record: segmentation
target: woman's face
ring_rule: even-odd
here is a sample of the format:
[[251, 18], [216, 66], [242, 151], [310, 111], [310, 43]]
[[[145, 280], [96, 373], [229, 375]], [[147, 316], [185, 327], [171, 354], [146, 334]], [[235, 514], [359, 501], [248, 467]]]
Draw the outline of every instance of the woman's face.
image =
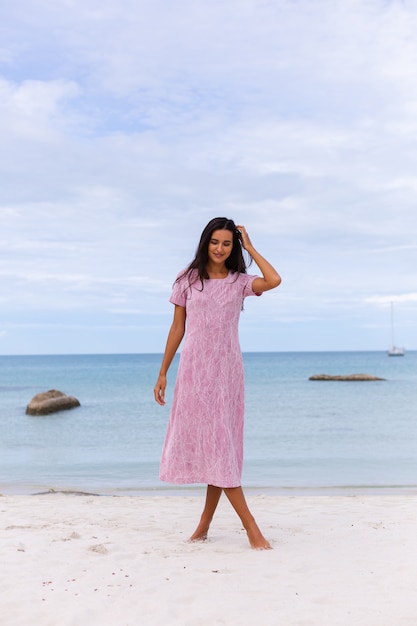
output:
[[215, 230], [212, 234], [208, 247], [208, 257], [211, 262], [222, 265], [230, 255], [233, 248], [233, 234], [231, 231], [224, 229], [219, 230]]

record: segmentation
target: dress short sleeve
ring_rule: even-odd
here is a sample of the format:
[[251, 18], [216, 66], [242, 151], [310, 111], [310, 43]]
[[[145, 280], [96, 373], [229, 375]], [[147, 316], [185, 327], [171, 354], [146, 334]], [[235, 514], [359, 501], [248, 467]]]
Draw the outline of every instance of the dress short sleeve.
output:
[[169, 300], [172, 304], [184, 307], [186, 307], [187, 295], [187, 290], [188, 282], [186, 278], [182, 276], [185, 272], [180, 272], [177, 276], [176, 281], [173, 287], [172, 293]]
[[240, 275], [243, 276], [245, 280], [244, 288], [243, 293], [243, 297], [252, 296], [260, 296], [263, 294], [260, 292], [254, 292], [252, 288], [253, 281], [257, 278], [259, 278], [259, 276], [255, 275], [251, 275], [244, 274]]

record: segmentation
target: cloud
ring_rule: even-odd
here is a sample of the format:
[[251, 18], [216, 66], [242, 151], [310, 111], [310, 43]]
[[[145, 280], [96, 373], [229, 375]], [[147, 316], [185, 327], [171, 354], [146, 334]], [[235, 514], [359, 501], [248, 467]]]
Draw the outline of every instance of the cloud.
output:
[[[151, 315], [163, 312], [174, 276], [191, 258], [204, 224], [215, 215], [228, 215], [245, 224], [262, 253], [276, 263], [284, 278], [281, 289], [260, 299], [259, 312], [275, 328], [277, 313], [293, 323], [293, 342], [304, 318], [306, 338], [314, 335], [318, 318], [330, 327], [332, 315], [348, 317], [362, 308], [372, 318], [377, 299], [412, 294], [417, 283], [416, 258], [417, 84], [415, 80], [417, 9], [412, 2], [346, 0], [329, 3], [322, 0], [259, 0], [197, 1], [92, 0], [55, 3], [26, 0], [3, 7], [0, 28], [0, 157], [2, 197], [0, 203], [0, 287], [6, 311], [32, 310], [57, 311], [95, 312], [98, 324], [103, 312], [146, 311]], [[407, 299], [407, 307], [415, 313], [415, 300]]]
[[389, 295], [377, 296], [373, 296], [365, 299], [370, 303], [374, 303], [380, 305], [386, 305], [391, 303], [399, 303], [404, 304], [417, 302], [417, 292], [409, 293]]

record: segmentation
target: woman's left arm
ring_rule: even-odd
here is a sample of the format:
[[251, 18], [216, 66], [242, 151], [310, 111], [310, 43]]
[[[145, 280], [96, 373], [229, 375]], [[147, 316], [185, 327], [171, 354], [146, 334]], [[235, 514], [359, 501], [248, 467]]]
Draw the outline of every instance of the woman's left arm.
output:
[[254, 247], [251, 242], [248, 234], [244, 226], [240, 225], [235, 227], [240, 231], [241, 235], [242, 246], [251, 256], [259, 268], [263, 276], [258, 278], [255, 278], [252, 284], [253, 291], [257, 293], [261, 293], [275, 288], [279, 286], [281, 282], [281, 277], [275, 269]]

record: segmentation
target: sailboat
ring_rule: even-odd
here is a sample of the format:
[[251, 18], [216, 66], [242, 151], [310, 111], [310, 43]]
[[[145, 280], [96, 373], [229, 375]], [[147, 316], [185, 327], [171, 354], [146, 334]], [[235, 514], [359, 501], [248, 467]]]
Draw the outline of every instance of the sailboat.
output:
[[394, 304], [395, 303], [391, 302], [391, 347], [387, 352], [388, 356], [404, 356], [405, 354], [405, 348], [403, 347], [399, 347], [395, 345], [394, 336]]

